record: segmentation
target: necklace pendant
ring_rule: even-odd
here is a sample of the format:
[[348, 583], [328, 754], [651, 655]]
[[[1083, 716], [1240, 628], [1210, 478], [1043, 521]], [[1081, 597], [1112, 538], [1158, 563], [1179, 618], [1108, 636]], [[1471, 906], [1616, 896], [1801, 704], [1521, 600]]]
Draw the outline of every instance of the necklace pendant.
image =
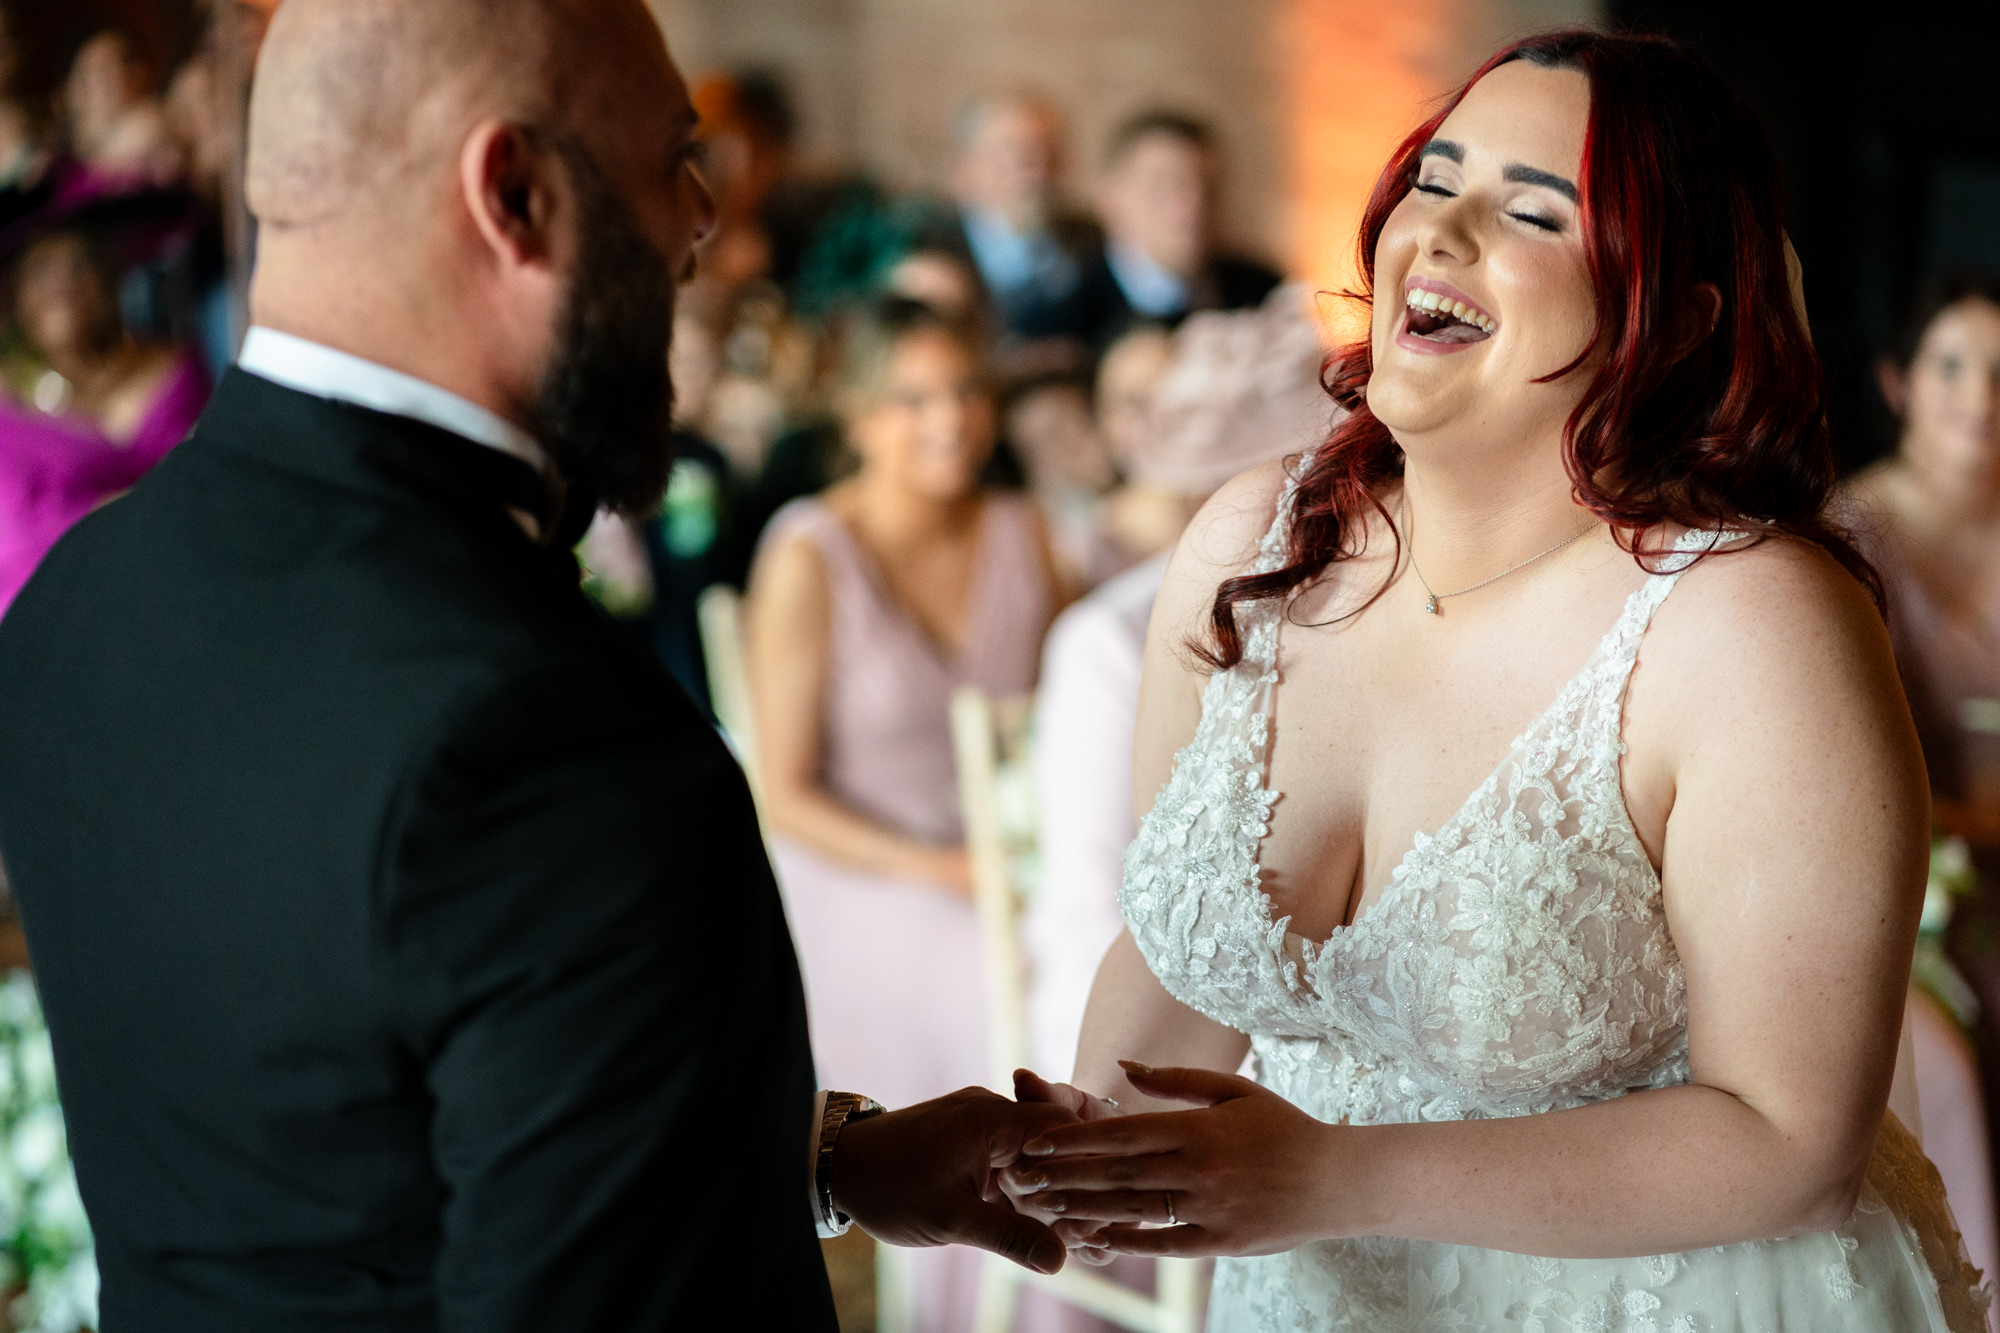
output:
[[1426, 613], [1435, 615], [1438, 611], [1437, 600], [1434, 594], [1429, 596], [1424, 609]]

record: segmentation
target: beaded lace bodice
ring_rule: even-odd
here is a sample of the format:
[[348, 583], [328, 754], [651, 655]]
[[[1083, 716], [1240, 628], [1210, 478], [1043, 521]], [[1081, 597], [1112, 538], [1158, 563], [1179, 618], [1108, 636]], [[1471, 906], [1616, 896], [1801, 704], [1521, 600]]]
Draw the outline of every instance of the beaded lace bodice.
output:
[[[1266, 784], [1284, 605], [1272, 600], [1239, 611], [1244, 657], [1206, 682], [1199, 725], [1127, 852], [1120, 904], [1137, 945], [1169, 993], [1199, 1012], [1251, 1035], [1258, 1080], [1322, 1121], [1359, 1124], [1534, 1115], [1689, 1080], [1683, 970], [1663, 911], [1662, 886], [1633, 829], [1620, 789], [1621, 721], [1627, 683], [1651, 617], [1696, 555], [1736, 534], [1691, 531], [1636, 591], [1584, 667], [1514, 742], [1502, 761], [1436, 834], [1417, 837], [1378, 899], [1321, 945], [1292, 934], [1260, 886], [1259, 852], [1279, 795]], [[1937, 1174], [1893, 1116], [1884, 1125], [1855, 1217], [1837, 1231], [1633, 1259], [1562, 1260], [1379, 1236], [1319, 1241], [1276, 1255], [1218, 1261], [1208, 1333], [1413, 1333], [1501, 1329], [1535, 1333], [1756, 1333], [1789, 1328], [1870, 1328], [1905, 1333], [1968, 1333], [1985, 1329], [1986, 1294], [1964, 1256]], [[1288, 483], [1254, 568], [1279, 566], [1293, 493]]]
[[[1357, 1123], [1517, 1115], [1564, 1107], [1687, 1079], [1684, 980], [1661, 905], [1661, 885], [1632, 828], [1619, 788], [1620, 710], [1639, 643], [1653, 613], [1695, 553], [1722, 538], [1691, 532], [1660, 572], [1635, 591], [1593, 656], [1452, 818], [1432, 836], [1419, 835], [1379, 899], [1321, 945], [1291, 934], [1260, 888], [1259, 850], [1277, 794], [1265, 782], [1278, 671], [1279, 601], [1259, 602], [1240, 615], [1245, 648], [1241, 663], [1207, 681], [1199, 725], [1128, 852], [1121, 905], [1141, 950], [1170, 993], [1200, 1012], [1257, 1037], [1265, 1064], [1285, 1065], [1289, 1038], [1330, 1044], [1311, 1053], [1317, 1076], [1304, 1080], [1269, 1067], [1269, 1080], [1319, 1118]], [[1259, 572], [1280, 564], [1291, 486], [1258, 555]]]

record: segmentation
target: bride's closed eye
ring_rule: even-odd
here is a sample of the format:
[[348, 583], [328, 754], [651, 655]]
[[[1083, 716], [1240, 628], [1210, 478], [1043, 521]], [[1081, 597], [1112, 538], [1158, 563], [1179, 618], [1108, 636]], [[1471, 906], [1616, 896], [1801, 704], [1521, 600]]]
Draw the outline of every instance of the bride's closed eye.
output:
[[[1509, 211], [1507, 216], [1546, 232], [1559, 234], [1563, 229], [1562, 223], [1555, 219], [1538, 213], [1514, 211]], [[1412, 188], [1417, 192], [1439, 198], [1457, 198], [1457, 192], [1435, 181], [1420, 181], [1413, 182]]]

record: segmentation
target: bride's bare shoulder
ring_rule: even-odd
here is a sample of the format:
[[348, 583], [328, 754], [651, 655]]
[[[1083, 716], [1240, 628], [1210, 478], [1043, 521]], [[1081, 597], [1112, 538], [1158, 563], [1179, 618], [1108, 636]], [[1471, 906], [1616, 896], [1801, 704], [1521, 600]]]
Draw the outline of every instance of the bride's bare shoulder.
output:
[[1186, 527], [1174, 550], [1156, 606], [1154, 625], [1165, 629], [1174, 642], [1204, 633], [1217, 588], [1225, 580], [1247, 572], [1256, 561], [1259, 544], [1271, 527], [1286, 486], [1288, 467], [1297, 465], [1296, 458], [1267, 462], [1230, 480], [1205, 503]]
[[1272, 526], [1291, 469], [1299, 464], [1296, 458], [1273, 460], [1234, 477], [1212, 496], [1189, 523], [1176, 549], [1174, 564], [1184, 573], [1218, 581], [1247, 571], [1256, 559], [1259, 545]]
[[1894, 660], [1883, 618], [1864, 585], [1824, 548], [1801, 540], [1770, 535], [1705, 557], [1690, 568], [1661, 607], [1641, 649], [1641, 676], [1634, 679], [1634, 703], [1657, 699], [1679, 718], [1728, 727], [1783, 718], [1821, 727], [1829, 717], [1852, 717], [1854, 709], [1902, 708]]
[[1777, 651], [1789, 657], [1809, 643], [1834, 641], [1885, 646], [1880, 613], [1862, 582], [1828, 551], [1814, 543], [1779, 535], [1740, 540], [1700, 559], [1683, 576], [1673, 596], [1663, 604], [1657, 621], [1663, 643], [1685, 639], [1705, 641], [1710, 648], [1725, 642], [1747, 652]]

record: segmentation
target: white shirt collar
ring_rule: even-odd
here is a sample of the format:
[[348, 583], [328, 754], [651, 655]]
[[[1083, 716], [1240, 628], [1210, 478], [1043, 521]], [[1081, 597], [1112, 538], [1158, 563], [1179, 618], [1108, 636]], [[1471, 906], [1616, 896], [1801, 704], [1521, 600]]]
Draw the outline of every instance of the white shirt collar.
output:
[[418, 420], [521, 459], [546, 475], [551, 471], [546, 452], [527, 431], [471, 401], [431, 383], [357, 356], [266, 327], [250, 328], [237, 361], [241, 369], [286, 387], [319, 397]]

